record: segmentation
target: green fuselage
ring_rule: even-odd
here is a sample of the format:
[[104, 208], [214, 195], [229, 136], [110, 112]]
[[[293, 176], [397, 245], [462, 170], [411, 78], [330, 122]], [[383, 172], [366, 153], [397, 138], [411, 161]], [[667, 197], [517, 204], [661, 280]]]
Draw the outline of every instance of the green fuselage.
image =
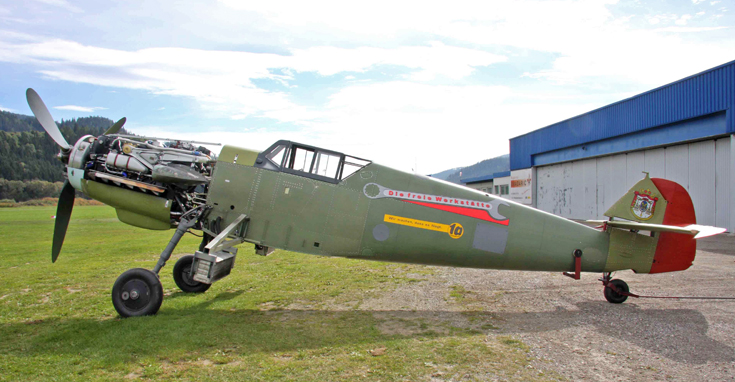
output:
[[372, 163], [336, 184], [290, 173], [252, 167], [256, 153], [241, 150], [238, 160], [229, 160], [225, 154], [218, 162], [210, 186], [207, 202], [213, 209], [204, 224], [209, 227], [216, 218], [221, 218], [220, 226], [224, 227], [243, 213], [250, 218], [245, 240], [265, 246], [311, 254], [375, 260], [463, 267], [547, 271], [574, 271], [573, 253], [577, 248], [583, 251], [582, 272], [601, 272], [605, 270], [609, 244], [609, 234], [560, 217], [495, 196], [427, 177], [414, 175]]

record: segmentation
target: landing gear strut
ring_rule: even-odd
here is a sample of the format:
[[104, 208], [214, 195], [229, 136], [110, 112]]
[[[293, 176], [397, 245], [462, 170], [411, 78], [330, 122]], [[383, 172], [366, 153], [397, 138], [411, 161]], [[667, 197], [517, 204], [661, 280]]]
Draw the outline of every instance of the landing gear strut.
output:
[[627, 300], [629, 292], [629, 288], [627, 283], [619, 279], [615, 279], [611, 280], [611, 273], [605, 272], [600, 280], [604, 286], [604, 295], [607, 301], [611, 303], [618, 304], [622, 303]]
[[117, 312], [124, 318], [136, 316], [155, 315], [160, 308], [163, 298], [163, 290], [158, 275], [159, 271], [170, 257], [176, 246], [187, 230], [195, 226], [200, 214], [198, 213], [193, 217], [189, 219], [182, 217], [175, 233], [167, 246], [161, 254], [158, 262], [153, 270], [137, 268], [126, 271], [117, 278], [112, 290], [112, 302]]
[[[233, 267], [237, 249], [232, 247], [244, 242], [249, 220], [246, 214], [242, 214], [213, 238], [205, 232], [204, 239], [200, 247], [194, 256], [188, 255], [179, 259], [174, 267], [174, 279], [178, 287], [184, 292], [199, 293], [206, 291], [212, 283], [228, 275]], [[161, 255], [153, 271], [137, 268], [124, 272], [116, 281], [112, 290], [112, 301], [116, 310], [123, 318], [156, 314], [162, 304], [163, 290], [158, 274], [165, 265], [180, 240], [188, 230], [195, 227], [203, 215], [208, 211], [208, 207], [199, 207], [188, 212], [181, 217], [176, 231]]]

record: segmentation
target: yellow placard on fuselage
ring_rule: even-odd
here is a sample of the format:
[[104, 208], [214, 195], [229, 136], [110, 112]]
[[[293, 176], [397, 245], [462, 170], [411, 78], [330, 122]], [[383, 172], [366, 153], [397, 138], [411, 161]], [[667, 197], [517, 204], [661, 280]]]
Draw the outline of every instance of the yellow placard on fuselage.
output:
[[444, 224], [413, 219], [386, 214], [384, 217], [385, 222], [429, 230], [448, 233], [451, 238], [456, 239], [462, 237], [464, 230], [461, 224], [455, 223], [448, 225]]

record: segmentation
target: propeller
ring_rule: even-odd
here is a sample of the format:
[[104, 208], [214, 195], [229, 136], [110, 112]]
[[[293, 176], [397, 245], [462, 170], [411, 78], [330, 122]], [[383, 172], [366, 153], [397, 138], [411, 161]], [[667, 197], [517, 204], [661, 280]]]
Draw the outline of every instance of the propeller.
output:
[[[57, 260], [61, 250], [70, 219], [74, 203], [76, 190], [67, 179], [63, 186], [57, 205], [57, 209], [52, 246], [52, 263]], [[65, 164], [71, 152], [72, 147], [65, 139], [46, 106], [36, 91], [28, 87], [26, 94], [28, 103], [33, 113], [41, 125], [50, 137], [61, 147], [62, 151], [60, 157]], [[124, 116], [104, 132], [104, 135], [115, 134], [122, 128], [126, 121]]]
[[[66, 180], [64, 184], [58, 201], [52, 247], [52, 262], [56, 261], [60, 253], [63, 242], [68, 226], [70, 219], [75, 197], [75, 188]], [[64, 138], [52, 116], [37, 92], [31, 88], [28, 88], [26, 94], [28, 103], [33, 113], [41, 125], [47, 133], [62, 149], [62, 158], [68, 155], [71, 147]]]
[[104, 132], [104, 135], [108, 135], [115, 134], [122, 128], [126, 121], [126, 120], [125, 116], [112, 125], [109, 129]]
[[52, 262], [56, 261], [60, 253], [68, 226], [70, 220], [75, 198], [75, 190], [68, 180], [66, 180], [63, 186], [58, 202], [53, 238], [52, 251]]
[[64, 138], [49, 111], [35, 90], [28, 88], [26, 94], [28, 103], [33, 113], [43, 128], [49, 135], [63, 150], [68, 151], [71, 147]]

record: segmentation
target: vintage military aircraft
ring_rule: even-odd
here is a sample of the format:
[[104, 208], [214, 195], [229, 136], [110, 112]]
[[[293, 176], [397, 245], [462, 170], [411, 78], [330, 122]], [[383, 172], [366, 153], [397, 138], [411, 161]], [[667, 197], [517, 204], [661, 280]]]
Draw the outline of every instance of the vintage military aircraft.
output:
[[611, 220], [585, 222], [598, 225], [592, 227], [498, 197], [424, 176], [413, 175], [335, 151], [282, 140], [261, 152], [225, 145], [216, 161], [194, 142], [116, 134], [125, 121], [121, 119], [100, 137], [83, 136], [72, 146], [67, 143], [37, 92], [28, 88], [27, 101], [42, 127], [61, 148], [59, 157], [66, 165], [67, 179], [59, 199], [53, 239], [52, 261], [57, 261], [71, 215], [76, 190], [115, 208], [120, 222], [153, 230], [176, 229], [154, 270], [135, 268], [122, 273], [112, 287], [112, 303], [121, 317], [156, 314], [162, 304], [163, 290], [158, 275], [182, 236], [191, 229], [202, 230], [204, 238], [198, 252], [180, 258], [173, 268], [175, 284], [184, 292], [204, 292], [214, 282], [228, 275], [233, 267], [237, 250], [234, 246], [245, 242], [254, 244], [258, 254], [265, 256], [277, 248], [310, 254], [362, 259], [462, 267], [561, 272], [578, 280], [581, 272], [600, 272], [606, 300], [621, 304], [631, 294], [625, 281], [610, 278], [613, 271], [631, 269], [638, 273], [657, 273], [685, 270], [693, 263], [696, 247], [695, 239], [724, 232], [721, 228], [696, 225], [694, 207], [685, 188], [669, 180], [645, 177], [605, 213]]

